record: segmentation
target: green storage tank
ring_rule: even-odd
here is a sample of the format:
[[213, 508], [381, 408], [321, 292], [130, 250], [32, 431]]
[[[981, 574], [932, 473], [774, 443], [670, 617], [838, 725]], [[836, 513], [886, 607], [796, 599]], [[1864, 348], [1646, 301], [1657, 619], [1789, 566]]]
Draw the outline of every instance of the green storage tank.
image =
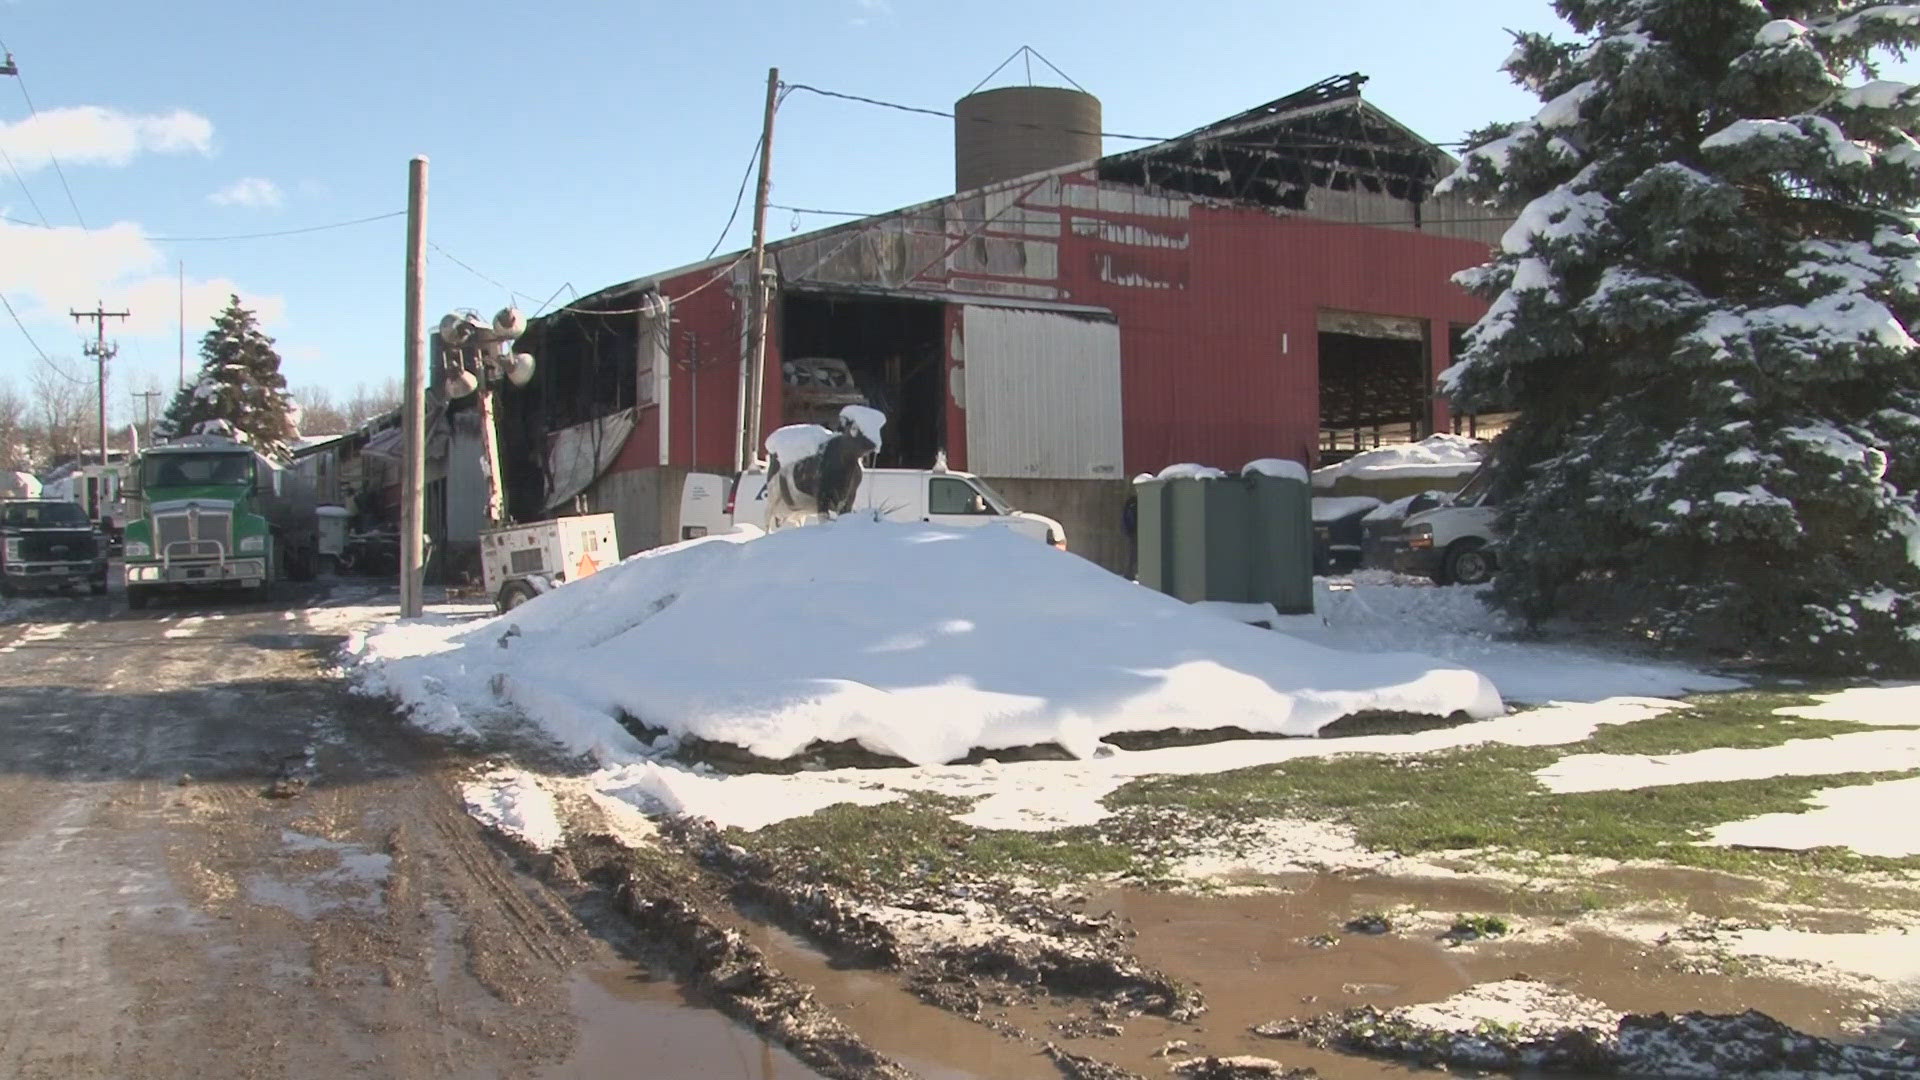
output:
[[1137, 499], [1138, 575], [1140, 583], [1182, 600], [1269, 603], [1281, 614], [1304, 614], [1313, 612], [1313, 550], [1310, 487], [1304, 479], [1256, 472], [1238, 477], [1203, 478], [1182, 476], [1141, 480], [1135, 484]]

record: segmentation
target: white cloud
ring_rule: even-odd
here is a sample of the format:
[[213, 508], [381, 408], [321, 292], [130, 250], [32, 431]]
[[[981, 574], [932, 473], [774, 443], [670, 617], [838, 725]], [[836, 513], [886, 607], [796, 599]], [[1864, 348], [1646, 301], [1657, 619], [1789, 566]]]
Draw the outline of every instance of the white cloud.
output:
[[[180, 308], [177, 278], [166, 269], [169, 261], [135, 224], [123, 222], [91, 231], [74, 228], [39, 228], [0, 221], [0, 249], [8, 256], [0, 261], [0, 292], [5, 292], [23, 317], [39, 325], [73, 326], [67, 310], [92, 307], [98, 300], [111, 309], [130, 311], [132, 317], [112, 329], [127, 336], [175, 334]], [[185, 293], [186, 322], [190, 339], [202, 333], [214, 314], [236, 293], [270, 325], [284, 318], [286, 304], [282, 297], [252, 293], [225, 278], [187, 281]]]
[[283, 202], [283, 192], [273, 181], [263, 178], [249, 177], [238, 180], [224, 188], [209, 195], [209, 200], [218, 205], [263, 209], [280, 207]]
[[859, 13], [848, 20], [849, 24], [856, 27], [868, 26], [876, 18], [892, 16], [893, 10], [891, 0], [852, 0]]
[[214, 127], [209, 119], [181, 109], [162, 115], [131, 115], [95, 105], [50, 109], [14, 123], [0, 123], [0, 144], [24, 173], [47, 167], [50, 154], [65, 163], [124, 166], [142, 153], [210, 153]]

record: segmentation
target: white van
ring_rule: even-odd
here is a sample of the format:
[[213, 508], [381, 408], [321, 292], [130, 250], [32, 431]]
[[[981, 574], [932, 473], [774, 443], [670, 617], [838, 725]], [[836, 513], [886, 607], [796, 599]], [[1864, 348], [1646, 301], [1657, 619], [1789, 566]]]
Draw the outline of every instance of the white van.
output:
[[[968, 473], [941, 470], [867, 469], [855, 496], [853, 513], [877, 514], [885, 520], [967, 527], [1001, 525], [1065, 551], [1067, 537], [1060, 523], [1048, 517], [1015, 509], [981, 478]], [[737, 526], [766, 527], [767, 482], [764, 470], [744, 473], [734, 482], [719, 474], [689, 473], [681, 501], [680, 536], [682, 540], [731, 531]]]

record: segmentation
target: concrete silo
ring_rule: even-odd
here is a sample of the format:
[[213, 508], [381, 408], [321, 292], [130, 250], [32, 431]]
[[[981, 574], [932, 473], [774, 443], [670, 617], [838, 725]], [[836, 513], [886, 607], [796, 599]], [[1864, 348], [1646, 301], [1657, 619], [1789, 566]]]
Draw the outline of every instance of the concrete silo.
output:
[[964, 191], [1016, 177], [1098, 158], [1102, 155], [1100, 99], [1072, 88], [1015, 86], [976, 92], [955, 103], [955, 190]]

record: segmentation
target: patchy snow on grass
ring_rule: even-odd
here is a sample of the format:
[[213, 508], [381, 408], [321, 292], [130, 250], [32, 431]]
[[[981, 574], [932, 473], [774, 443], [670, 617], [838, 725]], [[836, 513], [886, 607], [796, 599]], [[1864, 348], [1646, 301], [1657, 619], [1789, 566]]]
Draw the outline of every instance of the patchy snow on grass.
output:
[[1716, 845], [1791, 850], [1806, 850], [1821, 847], [1846, 847], [1862, 855], [1895, 858], [1920, 855], [1920, 830], [1912, 827], [1913, 811], [1920, 806], [1920, 777], [1870, 784], [1825, 789], [1815, 793], [1808, 802], [1816, 808], [1800, 813], [1774, 813], [1720, 825], [1712, 831], [1709, 842]]
[[1285, 616], [1272, 625], [1279, 631], [1331, 648], [1360, 653], [1417, 652], [1441, 657], [1489, 676], [1507, 700], [1516, 702], [1593, 701], [1620, 696], [1669, 698], [1691, 693], [1738, 689], [1740, 680], [1712, 675], [1673, 661], [1636, 658], [1616, 651], [1561, 642], [1517, 640], [1518, 626], [1482, 602], [1484, 589], [1461, 586], [1442, 587], [1375, 571], [1364, 571], [1349, 578], [1316, 580], [1315, 615]]
[[1483, 460], [1488, 445], [1485, 441], [1439, 432], [1415, 443], [1385, 446], [1360, 453], [1339, 463], [1314, 470], [1311, 481], [1315, 487], [1330, 487], [1342, 477], [1370, 480], [1414, 478], [1448, 478], [1463, 477], [1478, 469]]
[[1849, 688], [1835, 693], [1815, 695], [1817, 705], [1784, 707], [1774, 711], [1778, 715], [1820, 720], [1841, 721], [1870, 725], [1900, 727], [1920, 727], [1920, 683], [1889, 686]]
[[[1493, 683], [1471, 670], [1403, 653], [1363, 657], [1218, 619], [1000, 528], [958, 529], [847, 519], [756, 538], [717, 536], [647, 552], [536, 598], [507, 615], [463, 623], [437, 617], [382, 626], [351, 644], [365, 687], [397, 697], [418, 721], [437, 730], [457, 730], [509, 710], [520, 711], [567, 747], [615, 764], [649, 755], [619, 721], [624, 716], [674, 737], [727, 743], [769, 760], [789, 758], [817, 744], [847, 742], [923, 765], [955, 760], [974, 750], [1055, 744], [1082, 758], [1094, 754], [1104, 736], [1123, 732], [1237, 727], [1265, 734], [1309, 735], [1338, 717], [1374, 710], [1491, 718], [1505, 708]], [[938, 587], [902, 589], [902, 582], [938, 583]]]
[[485, 825], [521, 840], [537, 850], [552, 850], [564, 843], [565, 835], [555, 800], [534, 774], [515, 768], [495, 768], [462, 785], [462, 795], [470, 814]]
[[1665, 755], [1571, 754], [1535, 772], [1536, 779], [1552, 793], [1628, 790], [1682, 784], [1764, 779], [1775, 777], [1920, 770], [1920, 730], [1891, 730], [1852, 733], [1818, 739], [1795, 739], [1779, 745], [1759, 748], [1714, 748]]
[[1554, 1033], [1571, 1027], [1611, 1032], [1623, 1015], [1596, 1001], [1544, 983], [1515, 979], [1476, 984], [1441, 1001], [1407, 1006], [1394, 1010], [1390, 1015], [1421, 1027], [1440, 1031], [1473, 1033], [1492, 1025], [1528, 1036]]

